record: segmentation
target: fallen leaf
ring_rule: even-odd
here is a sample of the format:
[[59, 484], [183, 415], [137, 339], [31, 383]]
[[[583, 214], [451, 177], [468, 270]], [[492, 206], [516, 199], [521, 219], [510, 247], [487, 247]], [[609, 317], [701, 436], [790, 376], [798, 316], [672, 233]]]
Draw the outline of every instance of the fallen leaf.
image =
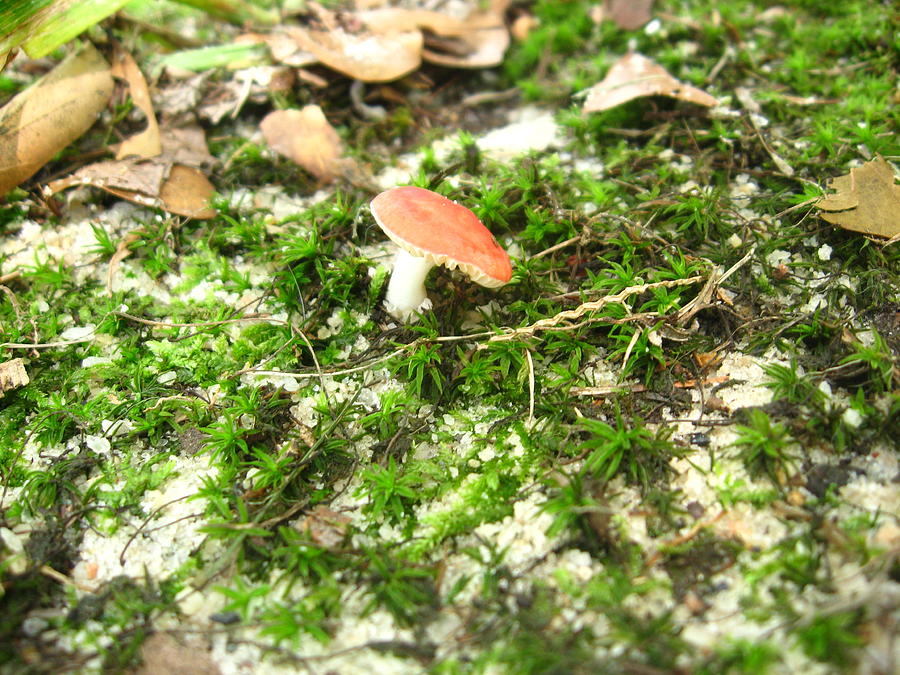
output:
[[[425, 60], [431, 63], [448, 67], [467, 68], [489, 68], [500, 64], [510, 43], [510, 34], [506, 27], [500, 26], [477, 28], [457, 38], [429, 39], [428, 43], [433, 49], [423, 49], [422, 55]], [[438, 47], [443, 51], [435, 51]]]
[[301, 109], [281, 110], [270, 113], [262, 120], [260, 127], [267, 142], [275, 151], [287, 157], [324, 182], [332, 181], [339, 172], [339, 165], [342, 152], [342, 145], [338, 134], [330, 124], [319, 106], [309, 105]]
[[584, 112], [603, 111], [639, 97], [662, 95], [704, 106], [713, 106], [717, 104], [717, 99], [698, 88], [683, 83], [673, 77], [660, 65], [640, 54], [632, 52], [623, 57], [612, 66], [604, 79], [590, 89], [583, 107]]
[[108, 64], [94, 47], [89, 44], [73, 53], [51, 71], [0, 109], [0, 196], [6, 193], [34, 174], [60, 151], [87, 131], [107, 104], [113, 90], [113, 82]]
[[426, 37], [426, 44], [429, 48], [423, 50], [422, 56], [428, 62], [450, 67], [467, 68], [485, 68], [497, 66], [501, 63], [510, 43], [510, 34], [505, 25], [504, 15], [510, 4], [509, 0], [493, 0], [485, 10], [471, 12], [463, 22], [466, 30], [456, 37]]
[[168, 212], [196, 219], [209, 219], [217, 213], [208, 203], [216, 190], [198, 167], [211, 163], [214, 159], [207, 150], [203, 130], [198, 127], [188, 127], [180, 129], [161, 130], [162, 154], [145, 161], [135, 157], [98, 162], [81, 168], [69, 176], [49, 183], [45, 188], [45, 193], [51, 195], [77, 185], [96, 187], [127, 200], [146, 206], [163, 209]]
[[851, 169], [850, 173], [829, 180], [828, 187], [835, 190], [835, 194], [825, 195], [815, 203], [821, 211], [819, 216], [828, 222], [849, 230], [880, 237], [891, 238], [900, 235], [900, 187], [896, 184], [892, 165], [879, 157], [858, 167]]
[[437, 35], [446, 36], [457, 36], [465, 34], [469, 29], [468, 24], [444, 13], [426, 10], [406, 9], [399, 7], [385, 7], [377, 9], [373, 9], [356, 13], [357, 17], [373, 32], [380, 34], [389, 34], [400, 31], [410, 31], [425, 29]]
[[354, 33], [340, 25], [329, 31], [296, 26], [287, 28], [286, 33], [302, 51], [311, 53], [323, 64], [352, 78], [367, 82], [384, 82], [398, 79], [417, 69], [420, 65], [423, 42], [422, 33], [418, 30], [376, 34], [362, 27]]
[[162, 151], [159, 128], [151, 100], [148, 86], [145, 78], [131, 55], [119, 47], [116, 51], [111, 72], [113, 76], [127, 81], [131, 98], [134, 103], [144, 114], [147, 120], [147, 129], [123, 141], [119, 146], [116, 155], [117, 160], [132, 155], [144, 159], [159, 155]]
[[300, 48], [295, 40], [284, 30], [277, 29], [270, 34], [249, 33], [243, 34], [234, 39], [235, 44], [263, 44], [267, 46], [272, 58], [279, 63], [293, 67], [303, 67], [315, 64], [319, 61], [313, 54]]
[[30, 382], [28, 375], [24, 366], [24, 362], [22, 358], [16, 358], [0, 363], [0, 398], [4, 397], [4, 392], [26, 385]]
[[2, 72], [7, 65], [12, 62], [12, 60], [16, 58], [17, 54], [17, 50], [12, 50], [4, 54], [0, 55], [0, 72]]
[[301, 520], [297, 522], [297, 528], [308, 535], [314, 544], [325, 549], [335, 549], [343, 542], [352, 521], [348, 516], [320, 504], [315, 507]]
[[525, 40], [532, 31], [540, 25], [540, 20], [530, 14], [525, 13], [520, 15], [514, 19], [511, 25], [510, 30], [511, 35], [516, 41], [521, 42]]
[[209, 206], [209, 202], [215, 192], [215, 188], [201, 170], [175, 163], [160, 190], [159, 197], [162, 203], [162, 208], [171, 213], [201, 220], [212, 218], [216, 215], [217, 211]]
[[652, 17], [652, 8], [654, 0], [605, 0], [604, 7], [604, 15], [611, 20], [620, 28], [627, 30], [636, 30], [649, 22]]
[[209, 152], [205, 137], [205, 133], [199, 125], [189, 125], [183, 127], [164, 129], [161, 134], [162, 157], [165, 161], [197, 168], [213, 165], [217, 161]]

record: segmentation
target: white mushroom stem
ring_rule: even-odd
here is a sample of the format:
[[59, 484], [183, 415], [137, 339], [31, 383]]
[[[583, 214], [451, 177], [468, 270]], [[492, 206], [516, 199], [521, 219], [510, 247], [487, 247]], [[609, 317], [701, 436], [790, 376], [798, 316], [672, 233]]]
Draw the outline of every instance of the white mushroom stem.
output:
[[403, 249], [399, 249], [394, 259], [393, 269], [389, 283], [384, 305], [390, 315], [402, 320], [406, 320], [417, 311], [430, 309], [431, 304], [427, 297], [425, 285], [425, 279], [428, 273], [435, 265], [423, 257], [413, 256]]

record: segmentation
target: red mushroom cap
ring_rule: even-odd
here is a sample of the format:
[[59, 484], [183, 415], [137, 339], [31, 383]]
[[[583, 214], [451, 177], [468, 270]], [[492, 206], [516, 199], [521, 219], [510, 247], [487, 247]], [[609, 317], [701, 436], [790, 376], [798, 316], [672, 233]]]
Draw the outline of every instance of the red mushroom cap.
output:
[[512, 269], [508, 255], [473, 212], [441, 195], [425, 189], [411, 186], [391, 188], [376, 196], [369, 206], [377, 223], [391, 240], [412, 255], [423, 257], [437, 265], [443, 265], [451, 269], [458, 268], [478, 284], [492, 288], [502, 286], [511, 279]]

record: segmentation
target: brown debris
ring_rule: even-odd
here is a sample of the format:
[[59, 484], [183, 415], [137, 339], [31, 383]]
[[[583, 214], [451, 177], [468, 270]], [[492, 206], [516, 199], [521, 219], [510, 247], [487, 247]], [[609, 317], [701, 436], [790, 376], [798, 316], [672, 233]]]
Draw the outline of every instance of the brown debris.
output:
[[4, 392], [23, 386], [27, 385], [30, 381], [22, 358], [15, 358], [10, 360], [0, 363], [0, 398], [4, 397]]
[[147, 129], [127, 139], [120, 144], [116, 153], [116, 158], [120, 159], [130, 156], [134, 156], [145, 159], [159, 155], [162, 151], [159, 128], [153, 107], [147, 82], [131, 54], [121, 49], [117, 49], [111, 71], [112, 75], [127, 82], [131, 98], [134, 103], [144, 114], [147, 119]]
[[77, 185], [94, 186], [138, 204], [163, 209], [171, 213], [197, 219], [209, 219], [217, 213], [207, 204], [216, 190], [198, 167], [212, 163], [213, 159], [206, 149], [204, 133], [198, 126], [180, 129], [163, 130], [161, 135], [162, 153], [146, 161], [134, 157], [99, 162], [83, 167], [69, 176], [49, 183], [44, 190], [50, 195]]
[[623, 57], [613, 65], [604, 79], [590, 89], [583, 107], [584, 112], [603, 111], [617, 106], [636, 98], [650, 96], [665, 96], [708, 107], [716, 105], [717, 101], [714, 97], [695, 87], [683, 83], [673, 77], [661, 66], [643, 55], [633, 52]]
[[405, 31], [388, 34], [376, 34], [362, 28], [354, 33], [340, 26], [332, 30], [320, 30], [297, 26], [286, 29], [286, 34], [291, 37], [299, 48], [312, 54], [325, 65], [352, 78], [367, 82], [384, 82], [398, 79], [419, 68], [424, 36], [418, 31]]
[[297, 528], [308, 535], [315, 545], [327, 549], [334, 549], [340, 546], [346, 536], [352, 520], [346, 515], [319, 504], [301, 520], [297, 524]]
[[94, 47], [89, 45], [69, 56], [49, 73], [0, 109], [0, 195], [4, 194], [32, 176], [61, 150], [87, 131], [107, 104], [113, 91], [113, 83], [109, 65]]
[[830, 179], [827, 186], [836, 193], [823, 196], [815, 203], [820, 210], [819, 216], [828, 222], [849, 230], [884, 238], [892, 238], [900, 235], [900, 187], [896, 184], [892, 166], [882, 158], [878, 158], [851, 170], [848, 174]]
[[275, 151], [287, 157], [324, 182], [330, 182], [338, 175], [342, 149], [342, 145], [338, 134], [330, 124], [319, 106], [309, 105], [301, 109], [281, 110], [270, 113], [261, 122], [260, 127], [267, 142]]

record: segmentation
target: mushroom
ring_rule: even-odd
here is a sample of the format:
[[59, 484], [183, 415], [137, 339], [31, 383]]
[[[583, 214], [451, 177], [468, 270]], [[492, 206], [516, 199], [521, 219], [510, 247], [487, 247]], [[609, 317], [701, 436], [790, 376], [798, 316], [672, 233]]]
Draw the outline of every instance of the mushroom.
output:
[[385, 234], [398, 246], [384, 304], [387, 312], [399, 320], [408, 321], [415, 313], [432, 308], [423, 282], [434, 265], [443, 265], [451, 269], [457, 268], [478, 284], [491, 288], [500, 287], [510, 280], [512, 272], [509, 256], [472, 211], [432, 191], [412, 186], [404, 186], [390, 189], [376, 196], [370, 204], [372, 215]]

